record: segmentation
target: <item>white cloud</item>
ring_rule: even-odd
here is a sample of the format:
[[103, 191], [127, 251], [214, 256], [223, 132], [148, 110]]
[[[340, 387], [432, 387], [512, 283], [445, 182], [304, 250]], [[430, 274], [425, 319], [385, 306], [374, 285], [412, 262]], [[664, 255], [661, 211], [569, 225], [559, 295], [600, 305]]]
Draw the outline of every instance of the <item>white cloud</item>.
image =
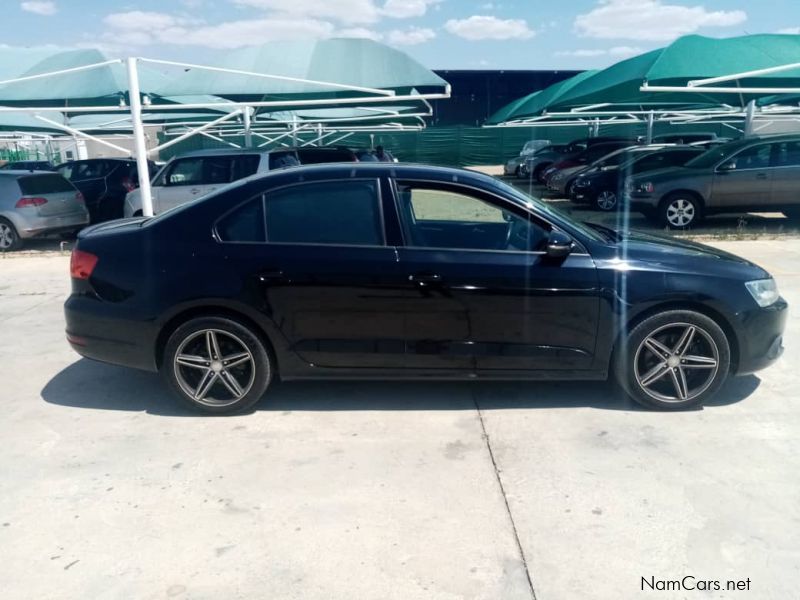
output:
[[57, 13], [58, 9], [55, 2], [51, 1], [34, 0], [20, 2], [20, 8], [24, 11], [46, 16], [51, 16]]
[[526, 21], [519, 19], [499, 19], [493, 16], [483, 16], [475, 15], [465, 19], [451, 19], [446, 22], [444, 28], [450, 33], [469, 40], [493, 40], [528, 39], [534, 36], [535, 32], [528, 27]]
[[591, 11], [577, 16], [574, 23], [576, 31], [582, 36], [604, 39], [624, 39], [662, 41], [672, 40], [680, 36], [694, 32], [704, 27], [727, 27], [743, 23], [747, 18], [746, 12], [740, 10], [726, 11], [709, 11], [703, 6], [688, 6], [665, 4], [660, 0], [599, 0], [598, 5]]
[[373, 23], [379, 20], [380, 11], [373, 0], [232, 0], [235, 4], [245, 7], [254, 8], [276, 12], [286, 16], [320, 19], [331, 19], [349, 24], [360, 24]]
[[204, 46], [214, 48], [235, 48], [260, 44], [270, 41], [302, 39], [317, 39], [331, 37], [335, 32], [334, 26], [329, 22], [310, 19], [270, 18], [242, 20], [225, 22], [214, 25], [208, 25], [193, 19], [155, 12], [132, 11], [108, 15], [104, 20], [110, 31], [104, 35], [104, 42], [142, 46], [155, 42], [163, 44]]
[[389, 32], [387, 38], [389, 43], [393, 45], [415, 45], [427, 42], [435, 38], [436, 34], [432, 29], [426, 28], [412, 27], [406, 30], [394, 30]]
[[384, 15], [394, 18], [404, 18], [419, 17], [425, 15], [429, 6], [440, 2], [443, 0], [386, 0], [381, 11]]
[[580, 49], [565, 51], [559, 51], [554, 54], [557, 56], [587, 57], [609, 56], [622, 59], [636, 55], [644, 52], [643, 48], [626, 46], [617, 46], [606, 49]]
[[339, 30], [335, 32], [336, 37], [353, 38], [364, 38], [376, 41], [380, 41], [383, 37], [381, 33], [362, 27], [356, 27], [352, 28], [348, 28]]
[[777, 31], [778, 34], [790, 34], [795, 35], [800, 34], [800, 27], [792, 27], [788, 28], [784, 28]]

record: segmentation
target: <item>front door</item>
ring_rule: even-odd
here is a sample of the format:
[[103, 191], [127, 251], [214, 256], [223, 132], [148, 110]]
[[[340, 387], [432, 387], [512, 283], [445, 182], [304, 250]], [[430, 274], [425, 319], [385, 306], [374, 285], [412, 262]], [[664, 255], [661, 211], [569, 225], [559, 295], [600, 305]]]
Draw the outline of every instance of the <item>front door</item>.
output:
[[413, 293], [405, 314], [408, 365], [417, 368], [470, 368], [483, 373], [542, 370], [590, 369], [594, 356], [599, 304], [597, 276], [592, 259], [579, 249], [563, 261], [550, 260], [543, 251], [551, 226], [533, 218], [520, 206], [463, 186], [399, 180], [396, 187], [406, 246], [398, 249], [400, 266]]
[[771, 146], [766, 143], [746, 148], [716, 167], [714, 174], [712, 194], [709, 204], [712, 207], [751, 207], [770, 204], [771, 198], [772, 172], [770, 168], [770, 158]]

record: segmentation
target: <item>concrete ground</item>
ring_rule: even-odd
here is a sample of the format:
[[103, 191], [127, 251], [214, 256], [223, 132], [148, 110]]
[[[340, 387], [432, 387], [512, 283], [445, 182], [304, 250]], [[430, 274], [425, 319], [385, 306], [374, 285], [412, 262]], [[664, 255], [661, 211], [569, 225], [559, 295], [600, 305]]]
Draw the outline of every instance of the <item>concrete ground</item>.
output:
[[[784, 359], [764, 373], [732, 381], [703, 411], [669, 414], [640, 411], [605, 385], [593, 383], [462, 384], [296, 383], [276, 387], [253, 414], [228, 418], [199, 417], [177, 409], [155, 376], [82, 360], [64, 342], [61, 306], [68, 289], [67, 256], [49, 255], [0, 258], [0, 381], [3, 414], [0, 429], [0, 588], [3, 600], [64, 598], [321, 599], [496, 599], [794, 598], [800, 578], [800, 410], [798, 400], [800, 317], [791, 312]], [[800, 240], [719, 243], [769, 268], [792, 306], [800, 306]], [[710, 580], [750, 580], [748, 592], [643, 592], [641, 577], [672, 581], [687, 575]]]

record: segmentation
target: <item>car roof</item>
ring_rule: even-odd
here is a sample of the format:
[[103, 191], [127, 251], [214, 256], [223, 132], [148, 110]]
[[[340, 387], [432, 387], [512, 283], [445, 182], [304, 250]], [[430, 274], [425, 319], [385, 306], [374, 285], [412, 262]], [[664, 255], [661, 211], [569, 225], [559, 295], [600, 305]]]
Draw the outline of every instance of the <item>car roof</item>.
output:
[[205, 149], [186, 152], [175, 155], [172, 159], [179, 158], [213, 156], [236, 155], [264, 155], [278, 151], [282, 152], [295, 150], [292, 148], [275, 148], [270, 150], [266, 150], [257, 148], [222, 148], [220, 149]]
[[61, 177], [61, 175], [54, 171], [42, 170], [18, 169], [8, 169], [4, 170], [0, 170], [0, 177], [16, 177], [34, 175], [55, 175]]

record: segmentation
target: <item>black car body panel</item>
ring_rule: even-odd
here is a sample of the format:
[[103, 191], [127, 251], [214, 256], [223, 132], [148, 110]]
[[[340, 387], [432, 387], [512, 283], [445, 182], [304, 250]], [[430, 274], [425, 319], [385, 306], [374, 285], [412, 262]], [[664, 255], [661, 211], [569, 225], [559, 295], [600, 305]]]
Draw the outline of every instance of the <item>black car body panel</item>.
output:
[[[488, 176], [456, 169], [373, 163], [306, 167], [255, 176], [151, 219], [130, 219], [89, 228], [80, 234], [76, 249], [99, 257], [88, 280], [73, 279], [73, 292], [65, 304], [68, 338], [78, 352], [87, 357], [151, 371], [158, 370], [166, 336], [189, 316], [204, 314], [232, 315], [254, 326], [272, 346], [281, 378], [346, 377], [605, 379], [616, 342], [632, 321], [660, 306], [690, 306], [718, 318], [731, 336], [740, 373], [761, 368], [776, 358], [787, 310], [783, 299], [764, 310], [750, 297], [743, 282], [768, 277], [766, 271], [738, 257], [697, 244], [638, 234], [623, 235], [578, 224]], [[299, 186], [348, 181], [376, 186], [381, 238], [369, 245], [222, 240], [222, 219], [243, 206], [269, 207], [266, 199]], [[418, 186], [427, 190], [464, 193], [502, 207], [516, 223], [531, 224], [531, 231], [560, 232], [573, 240], [573, 251], [565, 258], [554, 259], [532, 240], [529, 249], [424, 248], [407, 232], [407, 194]], [[426, 221], [430, 234], [461, 243], [505, 232], [504, 224], [477, 220], [464, 230], [458, 222]]]

